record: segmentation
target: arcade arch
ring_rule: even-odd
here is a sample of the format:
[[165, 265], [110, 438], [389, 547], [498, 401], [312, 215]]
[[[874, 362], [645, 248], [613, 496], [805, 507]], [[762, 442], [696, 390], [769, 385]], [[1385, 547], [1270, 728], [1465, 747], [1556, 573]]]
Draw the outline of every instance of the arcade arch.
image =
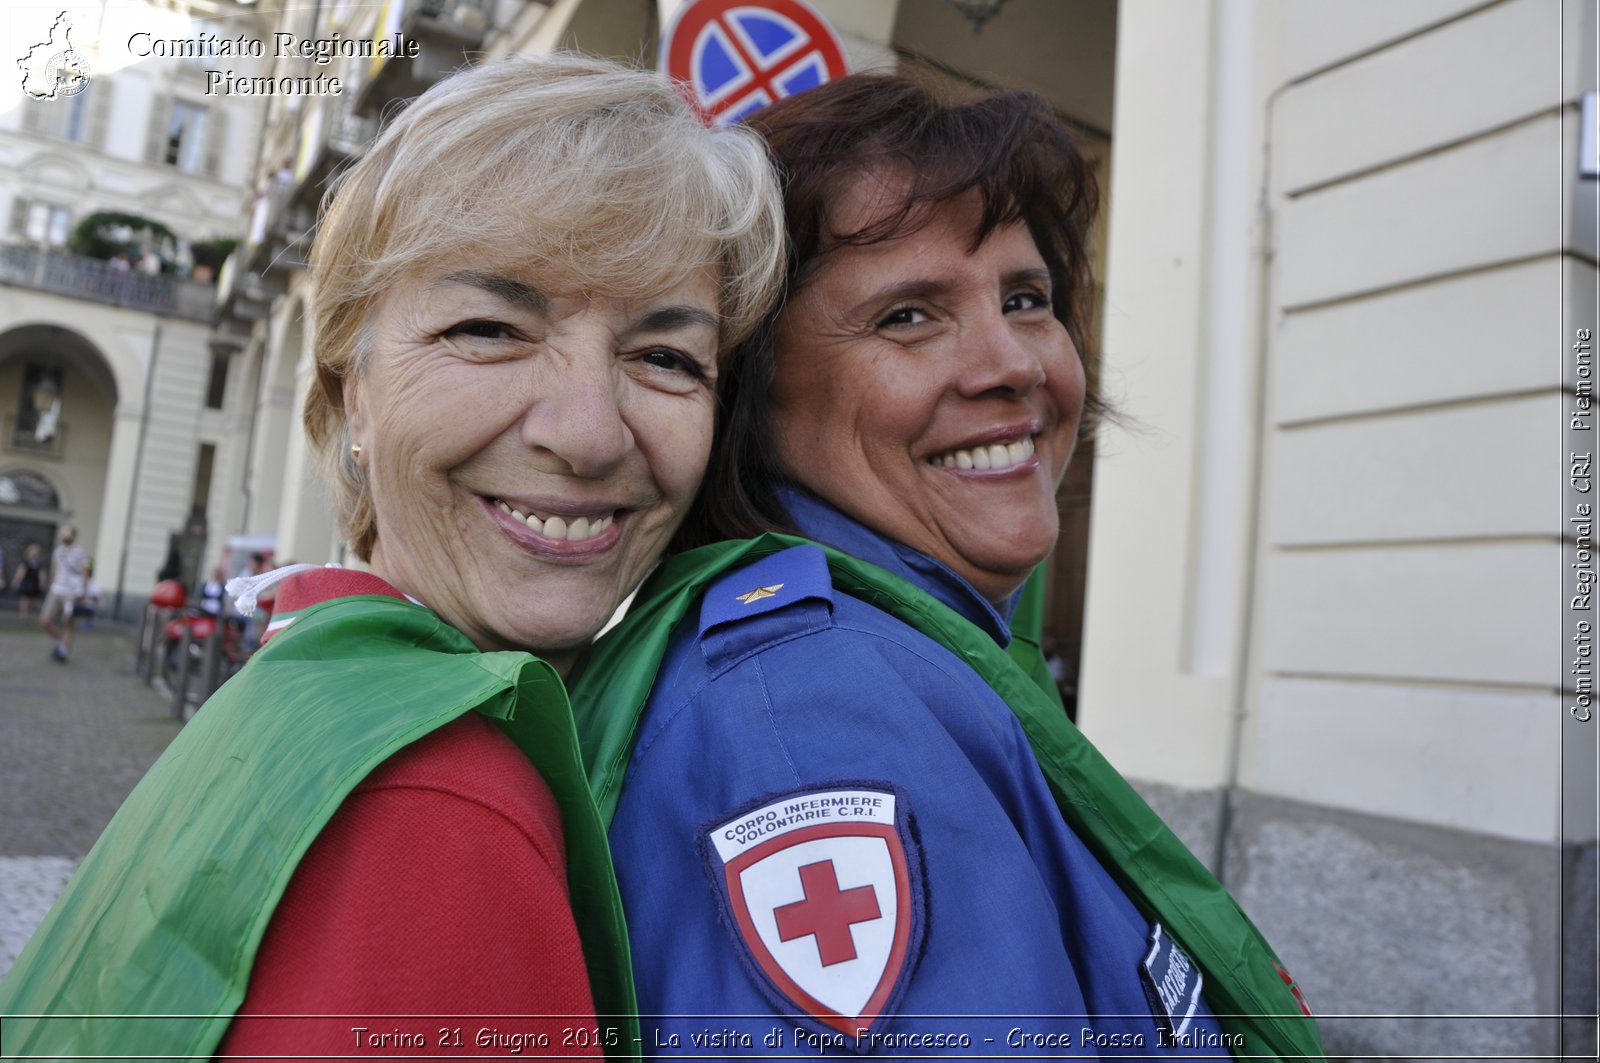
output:
[[0, 332], [0, 550], [11, 568], [28, 542], [37, 542], [48, 552], [62, 523], [78, 526], [83, 544], [92, 556], [103, 546], [101, 530], [119, 391], [115, 367], [99, 346], [76, 330], [59, 324], [29, 323]]

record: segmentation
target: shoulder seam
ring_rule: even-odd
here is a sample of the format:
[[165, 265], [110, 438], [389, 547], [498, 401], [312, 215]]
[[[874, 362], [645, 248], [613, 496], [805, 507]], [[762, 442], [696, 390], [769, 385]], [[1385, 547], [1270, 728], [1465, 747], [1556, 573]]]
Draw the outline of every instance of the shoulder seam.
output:
[[[632, 762], [641, 762], [648, 757], [652, 748], [707, 689], [739, 667], [749, 665], [756, 666], [763, 696], [767, 696], [768, 684], [760, 669], [760, 657], [767, 651], [807, 638], [832, 632], [848, 633], [853, 636], [864, 636], [881, 643], [887, 643], [909, 654], [953, 681], [962, 682], [975, 676], [969, 668], [951, 669], [948, 661], [942, 662], [926, 654], [921, 647], [898, 641], [885, 632], [835, 622], [826, 627], [799, 631], [783, 636], [740, 658], [728, 667], [703, 675], [692, 689], [682, 694], [674, 705], [661, 707], [659, 718], [651, 723], [648, 733], [641, 732], [631, 757]], [[932, 641], [928, 636], [890, 616], [893, 622], [919, 638]], [[852, 595], [845, 595], [878, 612], [884, 611]], [[765, 706], [771, 719], [770, 699]], [[946, 653], [955, 654], [941, 646]]]
[[451, 799], [456, 803], [475, 807], [509, 827], [525, 839], [538, 854], [540, 859], [554, 873], [565, 877], [564, 854], [559, 854], [559, 859], [552, 859], [553, 854], [548, 851], [549, 844], [557, 839], [551, 838], [542, 840], [527, 830], [522, 823], [498, 809], [478, 798], [439, 786], [413, 783], [379, 783], [359, 786], [339, 806], [341, 810], [358, 796], [387, 794], [394, 795], [407, 792], [439, 795]]

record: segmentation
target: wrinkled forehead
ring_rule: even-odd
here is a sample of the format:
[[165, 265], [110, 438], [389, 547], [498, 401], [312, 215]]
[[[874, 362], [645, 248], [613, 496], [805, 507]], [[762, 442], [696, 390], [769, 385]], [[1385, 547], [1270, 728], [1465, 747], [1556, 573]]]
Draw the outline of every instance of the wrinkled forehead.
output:
[[824, 204], [820, 239], [810, 260], [802, 263], [793, 285], [797, 291], [806, 287], [823, 271], [842, 258], [852, 257], [851, 249], [884, 249], [923, 234], [931, 227], [949, 234], [962, 253], [973, 253], [989, 234], [983, 233], [984, 213], [981, 193], [974, 188], [943, 199], [916, 199], [911, 178], [902, 171], [878, 168], [849, 175], [840, 180]]
[[[497, 245], [443, 249], [416, 264], [409, 277], [431, 282], [452, 278], [469, 278], [513, 301], [528, 302], [527, 292], [545, 301], [602, 297], [647, 303], [672, 298], [690, 287], [701, 288], [709, 282], [713, 294], [719, 292], [721, 277], [718, 249], [708, 240], [687, 239], [649, 244], [621, 241], [605, 245], [588, 241], [575, 234], [564, 240], [546, 240], [539, 252], [531, 253], [526, 245], [511, 241]], [[720, 298], [710, 309], [720, 316]]]

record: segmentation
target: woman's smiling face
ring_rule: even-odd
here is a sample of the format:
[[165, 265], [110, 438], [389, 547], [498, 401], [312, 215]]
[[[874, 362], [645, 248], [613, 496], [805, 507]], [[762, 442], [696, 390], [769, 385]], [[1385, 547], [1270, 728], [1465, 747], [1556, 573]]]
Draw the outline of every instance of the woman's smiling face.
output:
[[565, 669], [650, 570], [679, 524], [701, 480], [711, 442], [719, 315], [717, 279], [710, 268], [648, 299], [542, 292], [535, 277], [481, 272], [465, 267], [413, 278], [386, 293], [372, 317], [367, 358], [344, 389], [350, 436], [369, 478], [378, 531], [370, 562], [375, 572], [433, 609], [483, 649], [527, 649]]
[[[1003, 225], [972, 250], [980, 207], [975, 193], [935, 206], [921, 228], [880, 243], [834, 246], [818, 259], [815, 271], [785, 307], [777, 327], [772, 403], [776, 440], [783, 466], [796, 481], [870, 527], [945, 563], [993, 602], [1010, 595], [1051, 549], [1059, 532], [1055, 493], [1073, 451], [1085, 390], [1083, 367], [1065, 328], [1051, 311], [1052, 281], [1044, 260], [1025, 225]], [[856, 232], [881, 215], [889, 188], [868, 178], [849, 186], [834, 212], [836, 232]]]

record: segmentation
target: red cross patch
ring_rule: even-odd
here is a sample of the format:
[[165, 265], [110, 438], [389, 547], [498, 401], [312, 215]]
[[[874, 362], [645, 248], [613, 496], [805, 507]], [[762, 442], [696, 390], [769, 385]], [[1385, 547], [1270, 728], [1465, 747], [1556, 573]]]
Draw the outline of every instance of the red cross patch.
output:
[[852, 1035], [870, 1029], [895, 994], [910, 955], [915, 918], [911, 869], [896, 815], [897, 794], [888, 790], [852, 788], [792, 793], [735, 816], [706, 830], [707, 856], [719, 865], [730, 919], [756, 967], [791, 1010], [799, 1010], [832, 1029]]

